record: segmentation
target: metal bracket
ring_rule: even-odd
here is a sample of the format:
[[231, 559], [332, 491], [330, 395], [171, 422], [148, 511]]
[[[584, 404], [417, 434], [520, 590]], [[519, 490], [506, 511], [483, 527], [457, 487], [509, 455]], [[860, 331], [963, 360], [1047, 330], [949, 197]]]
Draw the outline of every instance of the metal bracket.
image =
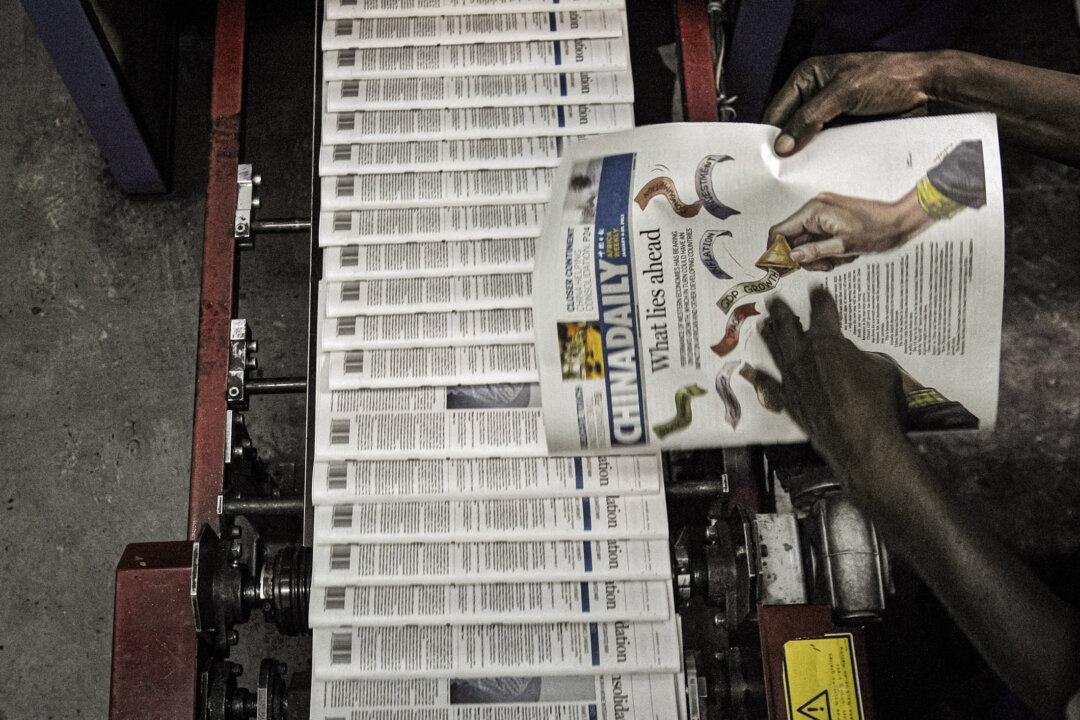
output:
[[253, 245], [251, 239], [252, 231], [252, 211], [260, 206], [260, 201], [257, 195], [257, 188], [261, 183], [261, 176], [254, 174], [252, 164], [239, 164], [237, 171], [237, 197], [234, 226], [234, 237], [241, 248], [249, 248]]
[[246, 389], [247, 371], [257, 369], [258, 365], [255, 355], [258, 349], [257, 342], [251, 338], [250, 329], [245, 319], [235, 319], [231, 321], [229, 345], [229, 364], [227, 384], [227, 402], [230, 409], [246, 410], [248, 406], [248, 393]]

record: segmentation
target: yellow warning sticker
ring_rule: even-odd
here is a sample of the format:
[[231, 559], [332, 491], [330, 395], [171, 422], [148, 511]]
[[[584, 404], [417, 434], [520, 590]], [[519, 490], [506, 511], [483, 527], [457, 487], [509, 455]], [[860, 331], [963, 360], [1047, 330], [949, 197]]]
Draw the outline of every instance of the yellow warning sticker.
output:
[[838, 634], [823, 637], [788, 641], [784, 645], [784, 678], [789, 720], [862, 720], [863, 716], [852, 634]]

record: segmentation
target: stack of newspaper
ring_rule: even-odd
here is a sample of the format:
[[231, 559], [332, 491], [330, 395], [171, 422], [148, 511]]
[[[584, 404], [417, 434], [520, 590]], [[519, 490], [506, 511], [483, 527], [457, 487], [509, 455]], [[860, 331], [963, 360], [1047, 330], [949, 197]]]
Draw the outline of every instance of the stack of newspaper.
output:
[[312, 479], [315, 548], [310, 620], [313, 631], [312, 718], [660, 719], [683, 716], [680, 641], [672, 601], [666, 510], [658, 455], [549, 457], [539, 403], [531, 305], [533, 257], [554, 168], [565, 146], [579, 137], [633, 127], [633, 95], [622, 0], [326, 0], [323, 33], [324, 112], [322, 125], [320, 242], [324, 250], [320, 303], [316, 459]]

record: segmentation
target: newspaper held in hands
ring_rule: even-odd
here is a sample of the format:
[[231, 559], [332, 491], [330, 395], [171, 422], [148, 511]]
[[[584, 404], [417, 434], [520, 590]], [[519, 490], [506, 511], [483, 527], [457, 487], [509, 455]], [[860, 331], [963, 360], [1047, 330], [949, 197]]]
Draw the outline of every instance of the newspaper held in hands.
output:
[[[1003, 211], [996, 124], [993, 115], [980, 114], [881, 122], [826, 130], [796, 156], [780, 159], [771, 151], [777, 128], [744, 124], [654, 126], [586, 140], [569, 148], [555, 177], [549, 215], [536, 246], [534, 316], [547, 442], [551, 452], [640, 450], [645, 447], [685, 448], [796, 441], [805, 438], [763, 377], [778, 373], [758, 329], [770, 299], [782, 297], [807, 326], [809, 288], [823, 284], [836, 296], [845, 336], [879, 360], [900, 366], [911, 417], [923, 418], [913, 429], [993, 427], [996, 413], [1003, 279]], [[814, 219], [845, 214], [859, 227], [830, 229]]]

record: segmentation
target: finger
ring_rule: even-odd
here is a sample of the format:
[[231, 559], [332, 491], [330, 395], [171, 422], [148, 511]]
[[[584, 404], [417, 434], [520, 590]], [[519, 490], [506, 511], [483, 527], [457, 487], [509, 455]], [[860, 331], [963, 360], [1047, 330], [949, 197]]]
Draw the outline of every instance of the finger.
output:
[[826, 272], [831, 271], [835, 266], [834, 258], [830, 258], [817, 261], [811, 263], [802, 265], [802, 268], [809, 271], [818, 272]]
[[806, 232], [802, 232], [793, 236], [789, 236], [785, 235], [788, 241], [789, 247], [793, 248], [806, 243], [821, 239], [818, 237]]
[[809, 333], [818, 336], [842, 336], [840, 313], [834, 298], [828, 289], [822, 285], [818, 285], [811, 290], [810, 295], [811, 312]]
[[[800, 106], [814, 96], [825, 85], [833, 74], [833, 69], [836, 64], [836, 57], [815, 57], [802, 62], [774, 97], [764, 114], [764, 122], [778, 127], [785, 126]], [[780, 133], [774, 143], [774, 151], [780, 156], [790, 155], [796, 148], [795, 141], [788, 133]]]
[[782, 412], [789, 408], [789, 400], [785, 397], [783, 386], [780, 381], [769, 372], [755, 368], [753, 372], [753, 378], [752, 383], [761, 404], [769, 410], [776, 412]]
[[762, 122], [777, 127], [782, 127], [803, 101], [814, 94], [818, 88], [817, 79], [819, 75], [815, 68], [816, 64], [820, 62], [820, 58], [811, 58], [799, 64], [773, 98], [764, 112]]
[[804, 332], [798, 318], [784, 301], [778, 298], [769, 302], [768, 307], [769, 315], [762, 327], [762, 336], [770, 352], [782, 375], [786, 375], [799, 356], [801, 347], [804, 341]]
[[815, 197], [808, 201], [790, 216], [770, 228], [767, 241], [770, 245], [777, 234], [782, 234], [791, 242], [792, 238], [811, 234], [811, 228], [817, 225], [814, 219], [823, 208], [823, 204], [819, 198]]
[[[850, 94], [843, 84], [834, 78], [804, 104], [795, 111], [783, 128], [782, 134], [777, 138], [776, 149], [779, 155], [790, 155], [802, 148], [829, 122], [850, 109]], [[786, 153], [781, 149], [781, 142]], [[783, 140], [786, 134], [788, 141]]]
[[830, 239], [802, 244], [792, 250], [791, 255], [792, 260], [803, 266], [817, 261], [842, 255], [846, 252], [843, 238], [830, 238]]

